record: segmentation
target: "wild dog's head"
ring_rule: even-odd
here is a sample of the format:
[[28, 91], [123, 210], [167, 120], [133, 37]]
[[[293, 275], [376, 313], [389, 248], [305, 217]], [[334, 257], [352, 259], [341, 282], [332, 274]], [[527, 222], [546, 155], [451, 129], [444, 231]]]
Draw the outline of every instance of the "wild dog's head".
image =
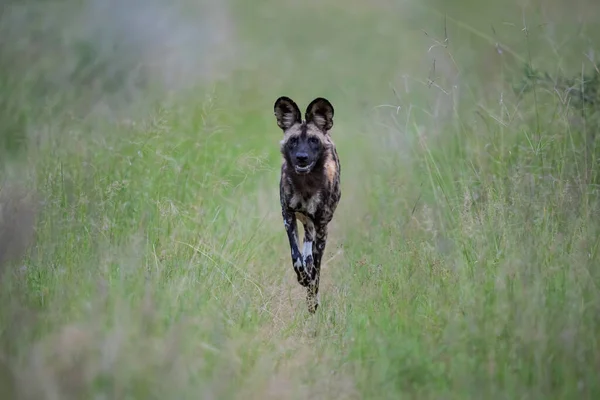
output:
[[333, 125], [334, 109], [330, 102], [323, 98], [316, 98], [307, 107], [304, 121], [302, 121], [300, 110], [295, 102], [287, 97], [281, 97], [274, 103], [274, 111], [278, 126], [284, 131], [284, 138], [281, 142], [281, 152], [287, 162], [297, 174], [309, 174], [317, 166], [323, 163], [324, 155], [332, 145], [329, 137], [329, 131]]

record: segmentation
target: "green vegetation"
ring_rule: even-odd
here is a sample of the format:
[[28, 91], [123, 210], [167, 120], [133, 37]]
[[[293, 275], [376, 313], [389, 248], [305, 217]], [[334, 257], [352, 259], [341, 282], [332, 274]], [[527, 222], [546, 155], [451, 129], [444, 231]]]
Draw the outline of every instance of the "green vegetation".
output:
[[[600, 393], [600, 308], [598, 151], [595, 136], [599, 129], [597, 106], [580, 93], [598, 93], [598, 5], [593, 1], [533, 1], [521, 8], [516, 2], [426, 1], [230, 1], [227, 9], [205, 2], [219, 17], [207, 17], [186, 0], [112, 3], [111, 7], [84, 12], [86, 2], [71, 0], [44, 2], [30, 1], [4, 6], [0, 19], [0, 158], [0, 392], [17, 399], [139, 398], [228, 399], [597, 398]], [[272, 114], [273, 102], [284, 94], [305, 105], [317, 95], [329, 98], [336, 110], [333, 134], [342, 161], [342, 200], [332, 224], [322, 272], [321, 306], [313, 317], [306, 310], [305, 292], [296, 282], [278, 205], [279, 132]], [[176, 43], [171, 65], [157, 48]], [[143, 15], [137, 25], [114, 16]], [[226, 39], [211, 47], [206, 38], [220, 35]], [[233, 57], [217, 58], [231, 44]], [[149, 37], [153, 22], [160, 32]], [[214, 57], [217, 68], [204, 65]]]

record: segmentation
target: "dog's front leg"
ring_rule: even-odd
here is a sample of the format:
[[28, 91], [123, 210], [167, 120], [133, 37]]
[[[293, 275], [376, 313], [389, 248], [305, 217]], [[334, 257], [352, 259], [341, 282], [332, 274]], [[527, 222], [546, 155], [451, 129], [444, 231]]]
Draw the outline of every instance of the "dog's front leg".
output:
[[315, 244], [313, 250], [313, 261], [314, 265], [311, 272], [311, 280], [308, 286], [307, 301], [310, 313], [314, 313], [319, 305], [319, 286], [321, 262], [325, 250], [328, 233], [328, 228], [327, 223], [314, 228], [315, 236]]
[[296, 218], [294, 213], [284, 210], [282, 213], [285, 227], [289, 241], [293, 266], [296, 273], [299, 284], [305, 287], [309, 285], [310, 281], [310, 277], [305, 265], [302, 254], [300, 252], [298, 242], [298, 234]]
[[313, 255], [314, 251], [313, 249], [315, 241], [315, 226], [312, 220], [306, 217], [302, 220], [304, 228], [303, 254], [303, 258], [307, 273], [310, 277], [310, 281], [313, 281], [315, 272], [314, 269], [314, 257]]

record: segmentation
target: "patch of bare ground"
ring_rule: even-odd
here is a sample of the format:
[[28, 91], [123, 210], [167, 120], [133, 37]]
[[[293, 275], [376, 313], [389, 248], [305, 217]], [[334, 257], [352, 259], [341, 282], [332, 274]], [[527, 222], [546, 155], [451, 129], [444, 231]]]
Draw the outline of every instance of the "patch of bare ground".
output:
[[94, 367], [97, 363], [90, 361], [93, 356], [93, 347], [96, 343], [89, 329], [73, 325], [67, 325], [55, 333], [38, 342], [32, 347], [29, 358], [23, 373], [18, 374], [18, 384], [20, 391], [20, 398], [27, 399], [77, 399], [82, 397], [97, 373]]
[[14, 183], [0, 183], [0, 279], [4, 271], [3, 270], [8, 263], [16, 261], [23, 256], [32, 243], [34, 235], [34, 228], [37, 212], [34, 193]]
[[[8, 181], [9, 182], [0, 182], [0, 284], [4, 277], [10, 274], [10, 267], [20, 261], [34, 242], [34, 230], [37, 213], [36, 193], [16, 183]], [[21, 293], [14, 290], [3, 294], [3, 300], [8, 324], [0, 329], [0, 392], [3, 398], [15, 398], [19, 387], [17, 380], [18, 375], [9, 353], [13, 351], [13, 339], [19, 335], [23, 328], [27, 326], [33, 316], [32, 312], [20, 304]]]

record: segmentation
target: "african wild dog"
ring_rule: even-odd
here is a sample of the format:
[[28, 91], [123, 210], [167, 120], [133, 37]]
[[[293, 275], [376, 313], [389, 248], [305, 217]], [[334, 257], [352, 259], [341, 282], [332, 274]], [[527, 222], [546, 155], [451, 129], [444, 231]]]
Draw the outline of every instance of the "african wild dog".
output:
[[[283, 158], [280, 181], [280, 199], [284, 224], [288, 236], [293, 266], [299, 283], [307, 289], [307, 300], [309, 311], [314, 314], [319, 304], [318, 297], [321, 260], [325, 249], [328, 232], [328, 225], [333, 216], [341, 196], [340, 185], [340, 164], [335, 146], [329, 133], [333, 125], [334, 109], [330, 102], [323, 98], [317, 98], [308, 105], [304, 122], [296, 102], [287, 97], [281, 97], [274, 103], [274, 111], [278, 126], [284, 131], [284, 137], [280, 144], [280, 148]], [[296, 219], [301, 221], [305, 231], [302, 255], [299, 249], [299, 239]]]

